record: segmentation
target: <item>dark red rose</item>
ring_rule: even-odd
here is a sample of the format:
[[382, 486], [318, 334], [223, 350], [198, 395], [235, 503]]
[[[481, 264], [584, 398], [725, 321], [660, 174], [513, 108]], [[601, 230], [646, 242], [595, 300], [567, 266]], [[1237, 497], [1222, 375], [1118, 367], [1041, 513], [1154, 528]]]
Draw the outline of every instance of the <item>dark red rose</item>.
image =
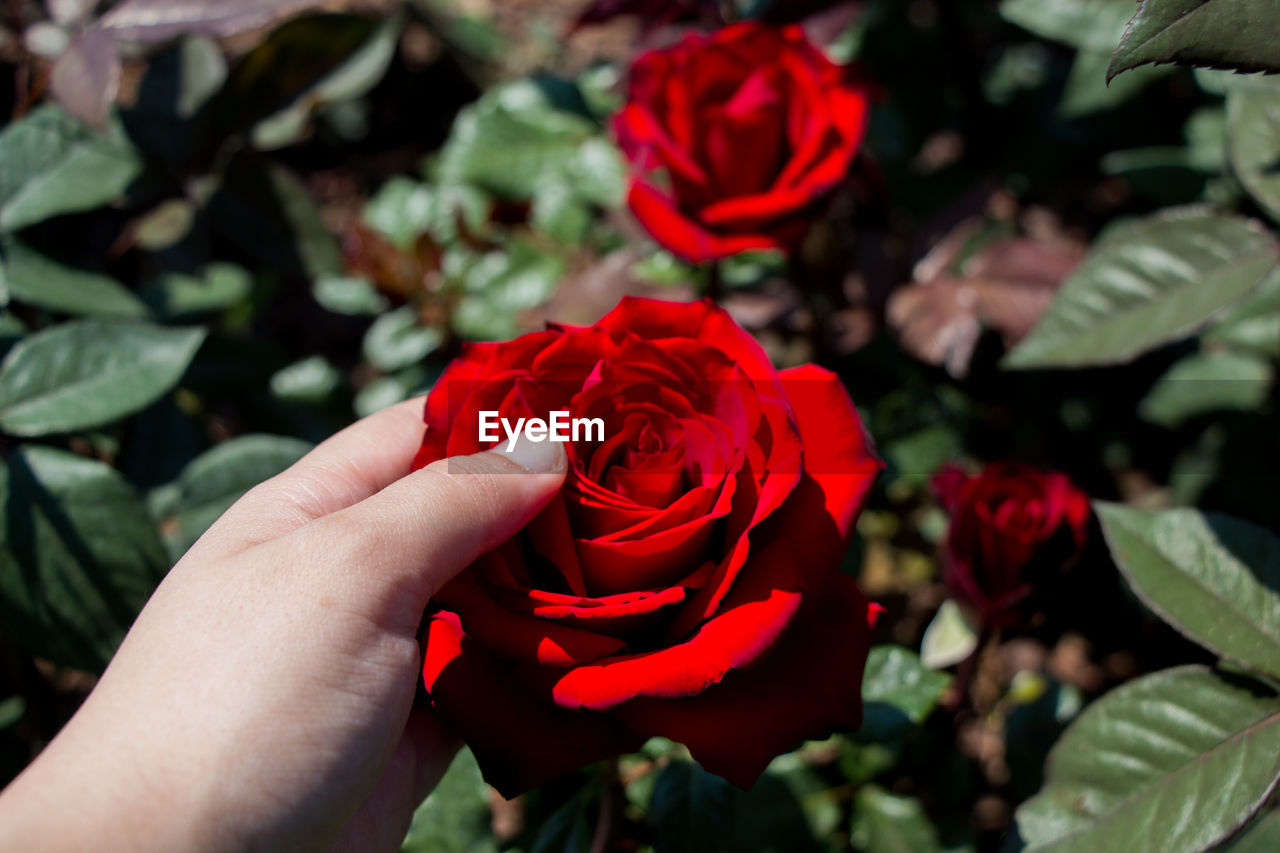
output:
[[954, 466], [946, 466], [933, 477], [933, 487], [952, 517], [945, 545], [946, 581], [958, 598], [976, 607], [990, 627], [1016, 621], [1017, 605], [1034, 591], [1036, 581], [1071, 565], [1085, 545], [1090, 508], [1089, 499], [1064, 473], [1046, 471], [1018, 462], [1007, 461], [989, 465], [975, 477]]
[[706, 768], [746, 788], [772, 759], [800, 741], [858, 725], [870, 620], [875, 612], [852, 579], [838, 571], [859, 506], [880, 467], [846, 391], [835, 375], [814, 366], [776, 372], [758, 344], [714, 304], [626, 299], [598, 324], [585, 328], [554, 327], [507, 343], [471, 344], [447, 370], [425, 404], [426, 435], [416, 465], [493, 446], [479, 441], [479, 411], [497, 411], [512, 420], [560, 411], [606, 421], [604, 440], [568, 444], [569, 472], [563, 492], [518, 536], [480, 560], [439, 592], [426, 628], [424, 678], [434, 709], [470, 743], [488, 781], [509, 797], [597, 759], [636, 749], [652, 735], [681, 741]]
[[817, 207], [846, 177], [864, 132], [868, 108], [867, 90], [808, 41], [800, 26], [773, 27], [746, 21], [706, 35], [690, 35], [674, 46], [642, 55], [631, 68], [626, 105], [615, 120], [615, 133], [635, 172], [628, 196], [632, 212], [660, 244], [690, 262], [711, 261], [751, 249], [795, 249], [819, 211]]

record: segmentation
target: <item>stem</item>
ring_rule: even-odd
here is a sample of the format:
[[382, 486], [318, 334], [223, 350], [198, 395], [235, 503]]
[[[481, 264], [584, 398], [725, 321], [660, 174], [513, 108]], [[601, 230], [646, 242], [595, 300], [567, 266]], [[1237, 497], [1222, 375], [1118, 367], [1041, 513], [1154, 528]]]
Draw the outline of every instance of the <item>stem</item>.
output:
[[15, 121], [25, 116], [44, 93], [49, 83], [49, 73], [47, 69], [38, 70], [32, 80], [31, 76], [32, 60], [23, 60], [18, 67], [15, 78], [16, 100], [11, 119]]
[[944, 707], [951, 713], [956, 713], [967, 703], [968, 695], [980, 660], [986, 648], [994, 637], [995, 632], [984, 624], [980, 631], [979, 638], [973, 653], [960, 664], [950, 698]]
[[606, 853], [617, 848], [617, 843], [624, 798], [618, 759], [615, 757], [604, 762], [601, 771], [601, 796], [599, 814], [589, 853]]
[[723, 286], [721, 261], [713, 261], [710, 265], [707, 284], [706, 296], [717, 303], [721, 301], [723, 294]]

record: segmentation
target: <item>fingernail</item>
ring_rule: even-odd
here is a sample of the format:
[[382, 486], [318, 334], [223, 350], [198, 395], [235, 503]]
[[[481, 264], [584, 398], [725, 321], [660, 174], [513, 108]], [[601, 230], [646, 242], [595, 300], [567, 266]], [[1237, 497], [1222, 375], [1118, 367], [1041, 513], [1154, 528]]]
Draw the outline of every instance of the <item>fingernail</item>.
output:
[[523, 433], [517, 437], [514, 447], [508, 451], [504, 442], [493, 450], [504, 454], [508, 459], [532, 473], [552, 473], [564, 470], [567, 464], [565, 452], [561, 442], [547, 441], [536, 442], [530, 440]]

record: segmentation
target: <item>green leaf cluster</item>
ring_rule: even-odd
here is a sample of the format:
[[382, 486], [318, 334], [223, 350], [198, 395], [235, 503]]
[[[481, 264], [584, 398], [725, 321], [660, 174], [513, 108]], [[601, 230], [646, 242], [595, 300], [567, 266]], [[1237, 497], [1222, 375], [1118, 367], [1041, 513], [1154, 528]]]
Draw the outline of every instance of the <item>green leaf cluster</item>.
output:
[[[1131, 588], [1149, 608], [1183, 634], [1221, 657], [1225, 665], [1219, 672], [1200, 666], [1179, 667], [1145, 676], [1116, 689], [1085, 710], [1050, 753], [1045, 788], [1018, 809], [1018, 831], [1028, 850], [1127, 850], [1138, 846], [1171, 851], [1206, 850], [1232, 836], [1258, 812], [1280, 780], [1280, 699], [1274, 686], [1280, 674], [1280, 539], [1264, 529], [1233, 518], [1186, 509], [1151, 511], [1100, 503], [1096, 507], [1113, 557]], [[1243, 846], [1254, 833], [1268, 832], [1262, 824], [1239, 840]]]

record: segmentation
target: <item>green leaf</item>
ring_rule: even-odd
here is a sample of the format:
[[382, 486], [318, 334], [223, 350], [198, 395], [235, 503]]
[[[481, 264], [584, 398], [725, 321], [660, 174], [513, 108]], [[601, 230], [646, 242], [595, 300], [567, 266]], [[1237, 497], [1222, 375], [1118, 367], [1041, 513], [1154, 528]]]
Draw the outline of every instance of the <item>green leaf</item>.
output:
[[374, 87], [384, 76], [394, 56], [402, 26], [402, 20], [392, 17], [383, 21], [359, 47], [313, 85], [300, 93], [288, 107], [262, 120], [252, 130], [253, 144], [261, 150], [271, 150], [293, 144], [304, 137], [313, 114], [328, 105], [361, 97]]
[[865, 785], [857, 791], [851, 839], [855, 848], [873, 853], [930, 853], [942, 850], [937, 831], [925, 812], [919, 800], [913, 797], [894, 795], [876, 785]]
[[1273, 853], [1280, 848], [1280, 811], [1272, 810], [1250, 824], [1240, 835], [1218, 849], [1220, 853]]
[[1189, 203], [1203, 199], [1210, 175], [1199, 167], [1192, 150], [1184, 147], [1154, 146], [1149, 148], [1126, 149], [1110, 152], [1102, 157], [1099, 164], [1105, 174], [1123, 178], [1134, 191], [1160, 204], [1168, 205]]
[[1147, 511], [1098, 502], [1095, 506], [1114, 559], [1131, 587], [1150, 609], [1185, 635], [1218, 654], [1271, 675], [1280, 676], [1280, 547], [1280, 539], [1266, 530], [1233, 518], [1186, 509]]
[[196, 221], [198, 211], [193, 203], [185, 199], [175, 198], [164, 201], [135, 222], [136, 246], [147, 251], [158, 252], [173, 247], [189, 235]]
[[591, 822], [595, 816], [591, 812], [594, 798], [598, 798], [598, 785], [586, 784], [579, 787], [568, 799], [546, 818], [540, 827], [530, 846], [530, 853], [590, 853], [592, 848], [593, 826]]
[[463, 747], [457, 755], [435, 789], [415, 812], [409, 831], [400, 848], [401, 853], [496, 853], [497, 845], [490, 828], [490, 810], [488, 804], [488, 791], [471, 751]]
[[270, 383], [272, 394], [279, 399], [290, 403], [304, 405], [316, 405], [325, 402], [341, 385], [341, 375], [324, 356], [316, 355], [296, 362], [274, 374]]
[[204, 269], [199, 278], [177, 273], [167, 273], [146, 283], [140, 288], [139, 295], [159, 316], [169, 320], [183, 319], [225, 310], [248, 299], [252, 291], [253, 281], [251, 275], [241, 267], [225, 263], [215, 263]]
[[210, 105], [211, 120], [217, 136], [251, 129], [254, 125], [288, 107], [298, 99], [306, 100], [308, 92], [349, 61], [366, 45], [379, 29], [380, 21], [372, 17], [349, 14], [325, 14], [305, 17], [288, 22], [272, 31], [234, 65], [224, 86]]
[[1272, 0], [1141, 0], [1138, 10], [1124, 33], [1108, 72], [1108, 78], [1146, 63], [1178, 63], [1246, 71], [1280, 71], [1280, 33]]
[[0, 702], [0, 733], [21, 721], [26, 712], [26, 703], [22, 696], [11, 696]]
[[21, 320], [8, 311], [0, 311], [0, 358], [7, 354], [14, 344], [27, 334], [28, 330]]
[[0, 363], [0, 429], [13, 435], [36, 436], [70, 432], [105, 425], [149, 406], [177, 384], [205, 337], [204, 329], [173, 329], [139, 323], [96, 321], [78, 321], [54, 327], [26, 338]]
[[539, 182], [554, 174], [568, 174], [574, 167], [581, 145], [597, 133], [593, 123], [578, 115], [558, 108], [544, 88], [532, 81], [522, 81], [492, 90], [460, 114], [440, 155], [436, 171], [440, 182], [472, 184], [501, 197], [516, 199], [532, 199]]
[[1187, 142], [1191, 162], [1194, 167], [1210, 173], [1216, 173], [1222, 171], [1226, 158], [1227, 132], [1227, 117], [1225, 108], [1211, 106], [1197, 109], [1189, 117], [1184, 127], [1184, 136]]
[[1280, 701], [1228, 681], [1203, 667], [1175, 668], [1149, 675], [1116, 689], [1085, 710], [1050, 753], [1046, 788], [1018, 808], [1016, 825], [1029, 851], [1093, 851], [1097, 853], [1123, 853], [1134, 850], [1157, 850], [1169, 853], [1206, 850], [1244, 824], [1270, 794], [1280, 773]]
[[123, 111], [122, 115], [131, 139], [146, 151], [186, 170], [190, 168], [192, 160], [217, 141], [216, 135], [210, 132], [207, 106], [226, 81], [228, 73], [227, 61], [217, 43], [210, 38], [189, 36], [151, 55], [134, 106]]
[[60, 214], [91, 210], [115, 200], [141, 171], [141, 163], [116, 127], [103, 137], [69, 116], [59, 107], [46, 104], [21, 120], [9, 124], [0, 134], [0, 230], [14, 230]]
[[472, 68], [498, 64], [504, 59], [507, 44], [506, 37], [494, 24], [490, 15], [485, 13], [485, 7], [471, 7], [456, 0], [409, 0], [415, 9], [425, 18], [433, 33], [443, 40], [451, 52], [458, 54], [464, 67]]
[[1192, 206], [1167, 210], [1139, 221], [1118, 226], [1109, 231], [1062, 286], [1034, 331], [1007, 355], [1003, 364], [1010, 368], [1074, 367], [1122, 363], [1154, 347], [1194, 332], [1220, 310], [1246, 295], [1276, 263], [1276, 243], [1257, 222]]
[[353, 408], [358, 417], [363, 418], [410, 398], [427, 392], [438, 378], [442, 369], [442, 365], [417, 363], [392, 375], [380, 378], [362, 388], [356, 395], [353, 401]]
[[379, 232], [401, 249], [411, 249], [421, 234], [429, 234], [438, 244], [447, 245], [458, 241], [460, 228], [473, 233], [483, 233], [490, 227], [489, 218], [493, 206], [492, 199], [480, 189], [467, 185], [432, 186], [398, 175], [384, 183], [366, 206], [363, 215], [364, 222]]
[[421, 326], [416, 307], [404, 306], [378, 318], [369, 329], [364, 339], [363, 350], [366, 359], [381, 370], [392, 372], [419, 362], [443, 344], [443, 335], [439, 329]]
[[1259, 409], [1267, 400], [1274, 372], [1270, 362], [1253, 355], [1229, 352], [1196, 353], [1179, 361], [1159, 379], [1139, 404], [1138, 412], [1145, 420], [1171, 429], [1194, 417], [1220, 411], [1253, 411]]
[[619, 207], [625, 202], [627, 182], [627, 167], [621, 152], [613, 142], [604, 136], [594, 136], [583, 141], [567, 167], [568, 183], [583, 200], [604, 208]]
[[0, 230], [15, 231], [59, 215], [95, 209], [118, 199], [143, 171], [143, 165], [133, 148], [103, 140], [97, 140], [73, 146], [62, 159], [50, 169], [34, 176], [0, 208]]
[[1230, 87], [1227, 102], [1228, 126], [1227, 144], [1228, 160], [1235, 174], [1245, 189], [1274, 220], [1280, 221], [1280, 175], [1276, 172], [1280, 161], [1280, 86], [1269, 80]]
[[262, 165], [241, 157], [229, 168], [221, 186], [210, 201], [209, 211], [214, 227], [242, 251], [259, 262], [285, 273], [312, 278], [342, 276], [345, 272], [341, 253], [316, 204], [304, 185], [291, 172], [275, 164]]
[[[795, 825], [797, 834], [802, 838], [821, 839], [830, 837], [838, 831], [845, 815], [839, 793], [805, 754], [806, 746], [796, 751], [779, 756], [773, 760], [755, 788], [747, 792], [744, 809], [751, 816], [742, 820], [744, 837], [772, 838], [792, 830], [787, 828]], [[813, 744], [814, 748], [826, 754], [842, 745], [841, 739], [837, 737]], [[802, 815], [807, 828], [807, 833], [797, 820]]]
[[797, 791], [775, 772], [769, 770], [749, 792], [740, 791], [724, 780], [687, 761], [672, 761], [660, 770], [655, 783], [649, 810], [649, 821], [654, 833], [654, 844], [658, 853], [699, 853], [710, 850], [761, 853], [799, 853], [816, 849], [808, 816], [797, 795]]
[[1228, 311], [1221, 320], [1205, 333], [1203, 340], [1253, 352], [1280, 359], [1280, 268], [1277, 268], [1252, 292]]
[[951, 681], [950, 676], [925, 667], [915, 653], [898, 646], [878, 646], [871, 649], [866, 666], [863, 683], [864, 718], [859, 738], [870, 740], [884, 740], [899, 736], [911, 725], [920, 723], [928, 716]]
[[948, 599], [941, 606], [927, 628], [922, 639], [921, 662], [928, 669], [942, 669], [961, 662], [977, 651], [979, 640], [977, 627], [954, 600]]
[[1075, 118], [1104, 110], [1116, 108], [1132, 98], [1153, 82], [1169, 74], [1169, 69], [1147, 69], [1127, 75], [1108, 85], [1106, 74], [1111, 55], [1109, 51], [1083, 50], [1077, 53], [1065, 85], [1062, 98], [1058, 106], [1059, 113], [1066, 118]]
[[549, 181], [535, 191], [530, 221], [534, 227], [562, 243], [571, 245], [582, 243], [593, 221], [592, 209], [579, 199], [573, 188], [559, 181]]
[[401, 249], [409, 249], [421, 233], [435, 233], [438, 226], [442, 226], [439, 195], [431, 186], [402, 176], [396, 176], [385, 182], [367, 204], [363, 213], [364, 221]]
[[1126, 25], [1133, 12], [1133, 0], [1056, 0], [1052, 2], [1037, 0], [1002, 0], [998, 11], [1005, 19], [1046, 39], [1067, 43], [1081, 50], [1110, 53], [1124, 33]]
[[0, 471], [0, 494], [7, 495], [5, 520], [0, 530], [0, 609], [7, 631], [32, 652], [60, 664], [96, 671], [103, 668], [169, 564], [153, 523], [134, 489], [107, 465], [53, 448], [26, 446], [15, 452]]
[[321, 306], [331, 312], [347, 315], [376, 315], [388, 310], [391, 306], [389, 301], [369, 280], [342, 276], [317, 279], [313, 284], [312, 295]]
[[176, 494], [170, 510], [171, 520], [165, 525], [171, 553], [175, 558], [184, 553], [225, 511], [251, 488], [285, 470], [304, 456], [313, 447], [309, 443], [293, 438], [264, 435], [251, 435], [232, 439], [216, 446], [189, 463], [178, 477]]
[[554, 293], [564, 273], [564, 260], [525, 243], [514, 243], [506, 252], [496, 251], [485, 254], [467, 269], [464, 279], [464, 295], [457, 307], [453, 319], [455, 329], [465, 337], [483, 340], [503, 340], [516, 336], [521, 330], [518, 321], [519, 313], [545, 303]]
[[15, 239], [10, 239], [3, 242], [6, 259], [9, 290], [13, 299], [38, 308], [79, 316], [105, 316], [140, 318], [148, 314], [147, 306], [122, 284], [109, 276], [64, 264]]

